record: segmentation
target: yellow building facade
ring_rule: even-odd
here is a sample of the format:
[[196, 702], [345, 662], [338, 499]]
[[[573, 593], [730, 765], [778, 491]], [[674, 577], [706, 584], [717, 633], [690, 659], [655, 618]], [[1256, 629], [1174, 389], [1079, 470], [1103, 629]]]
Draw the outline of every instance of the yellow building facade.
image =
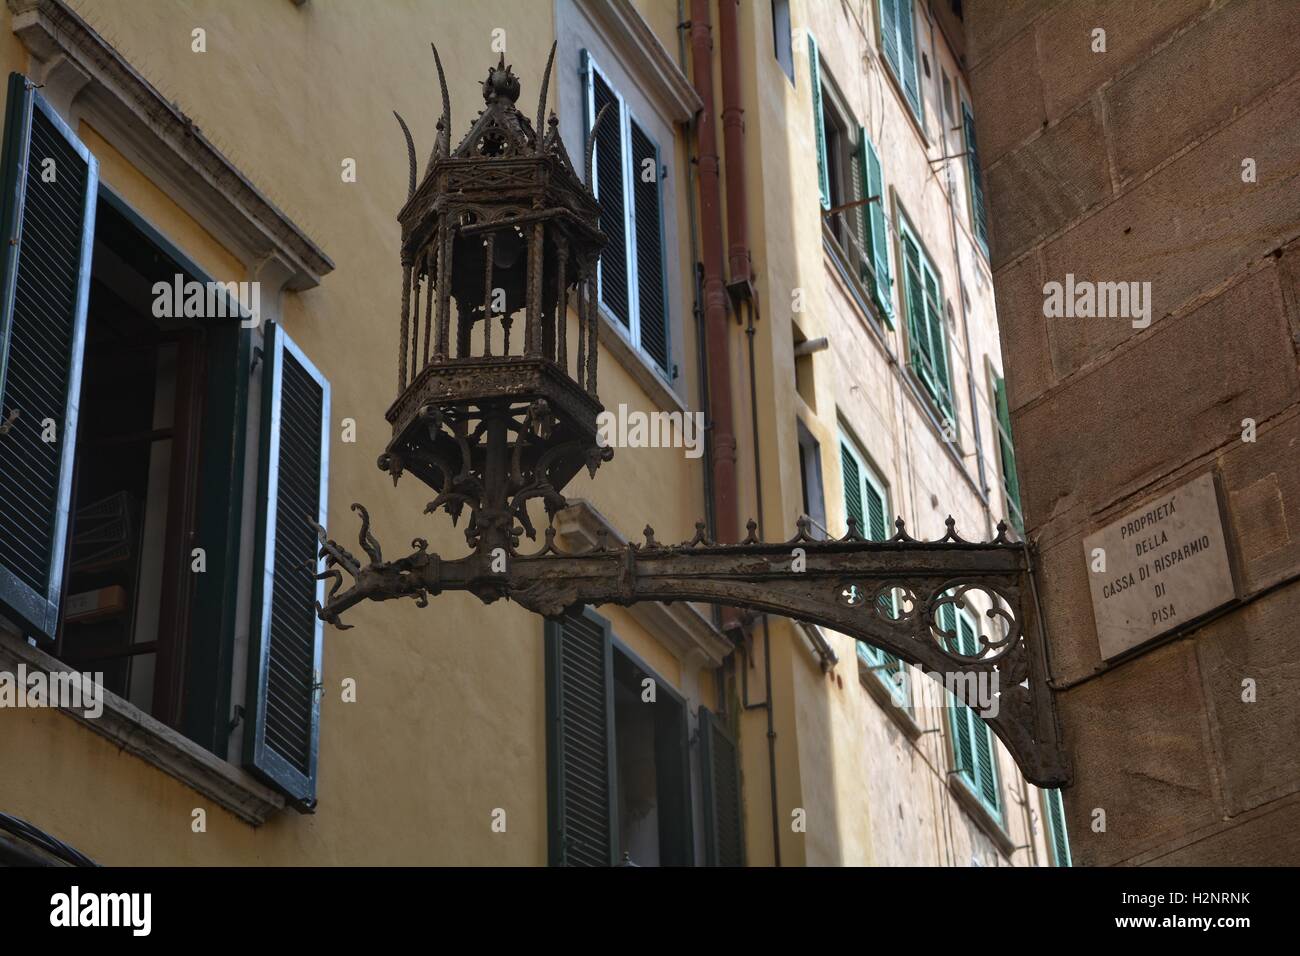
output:
[[[421, 171], [441, 112], [430, 40], [436, 41], [450, 88], [453, 145], [481, 107], [480, 79], [502, 54], [522, 83], [521, 109], [531, 114], [552, 41], [557, 45], [549, 101], [576, 167], [597, 100], [616, 102], [616, 136], [596, 144], [602, 208], [628, 207], [616, 249], [626, 270], [602, 264], [600, 398], [609, 411], [694, 413], [705, 406], [698, 239], [710, 213], [698, 203], [695, 131], [701, 103], [688, 51], [691, 5], [662, 0], [447, 3], [8, 0], [0, 24], [0, 66], [31, 81], [12, 83], [7, 131], [30, 144], [23, 169], [29, 197], [41, 197], [45, 154], [94, 183], [82, 189], [96, 215], [53, 207], [28, 199], [23, 242], [35, 248], [45, 215], [68, 226], [70, 276], [84, 270], [85, 347], [63, 375], [81, 379], [77, 442], [22, 437], [68, 486], [66, 532], [24, 572], [14, 545], [14, 578], [57, 582], [54, 617], [0, 608], [0, 671], [102, 670], [107, 689], [99, 716], [71, 707], [0, 707], [0, 811], [27, 820], [104, 864], [530, 864], [593, 862], [782, 865], [1044, 865], [1065, 862], [1048, 798], [1025, 783], [995, 737], [950, 705], [941, 687], [842, 636], [781, 620], [751, 621], [739, 645], [710, 607], [637, 605], [552, 624], [506, 601], [487, 606], [464, 594], [360, 605], [347, 613], [351, 630], [322, 629], [304, 709], [277, 702], [274, 653], [259, 673], [285, 575], [267, 542], [297, 533], [268, 507], [272, 500], [313, 503], [320, 486], [328, 534], [351, 547], [361, 501], [379, 540], [401, 547], [417, 536], [444, 557], [464, 553], [464, 530], [423, 511], [431, 495], [410, 479], [395, 485], [374, 463], [389, 438], [383, 416], [395, 396], [401, 285], [396, 213], [406, 199], [407, 157], [394, 109], [410, 124]], [[761, 517], [767, 539], [788, 538], [800, 514], [839, 537], [855, 509], [864, 534], [873, 530], [872, 496], [917, 537], [939, 538], [950, 513], [968, 538], [991, 538], [1013, 485], [998, 439], [999, 352], [992, 289], [968, 168], [959, 26], [924, 4], [741, 2], [735, 20], [753, 291], [734, 300], [728, 345], [736, 441], [737, 518]], [[575, 478], [555, 527], [561, 548], [585, 548], [605, 534], [636, 539], [648, 522], [662, 541], [689, 541], [711, 507], [702, 449], [621, 447], [593, 478]], [[604, 640], [605, 782], [584, 790], [577, 767], [558, 784], [556, 761], [577, 760], [573, 717], [556, 710], [567, 645]], [[158, 315], [150, 280], [175, 274], [204, 282], [258, 284], [256, 321]], [[112, 526], [131, 528], [128, 577], [105, 578]], [[17, 300], [42, 288], [21, 256], [9, 268]], [[9, 397], [24, 383], [22, 343], [10, 350]], [[16, 483], [0, 488], [7, 512], [23, 513]], [[41, 424], [28, 413], [9, 435]], [[21, 454], [0, 461], [17, 476]]]

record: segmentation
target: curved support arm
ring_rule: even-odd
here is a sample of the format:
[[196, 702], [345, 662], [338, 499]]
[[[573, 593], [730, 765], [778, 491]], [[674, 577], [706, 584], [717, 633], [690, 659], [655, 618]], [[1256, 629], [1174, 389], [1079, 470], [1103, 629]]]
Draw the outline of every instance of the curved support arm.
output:
[[[950, 531], [940, 542], [912, 540], [901, 527], [893, 540], [867, 543], [852, 533], [842, 541], [815, 541], [802, 534], [783, 544], [710, 545], [702, 536], [678, 546], [661, 546], [648, 531], [646, 545], [598, 546], [583, 554], [556, 552], [551, 534], [538, 554], [495, 556], [478, 552], [456, 561], [442, 561], [422, 549], [396, 562], [375, 563], [354, 573], [355, 585], [332, 596], [319, 613], [324, 620], [339, 625], [338, 614], [363, 600], [415, 596], [421, 600], [445, 590], [466, 590], [489, 602], [504, 597], [553, 618], [578, 605], [689, 601], [735, 606], [824, 626], [886, 651], [941, 680], [957, 699], [970, 705], [1004, 742], [1028, 780], [1041, 787], [1067, 786], [1072, 778], [1063, 750], [1039, 632], [1025, 623], [1035, 621], [1026, 550], [1002, 536], [990, 543], [967, 543]], [[346, 553], [321, 533], [324, 557], [346, 568]], [[993, 701], [974, 699], [979, 681], [994, 691]], [[366, 528], [363, 543], [374, 541]]]

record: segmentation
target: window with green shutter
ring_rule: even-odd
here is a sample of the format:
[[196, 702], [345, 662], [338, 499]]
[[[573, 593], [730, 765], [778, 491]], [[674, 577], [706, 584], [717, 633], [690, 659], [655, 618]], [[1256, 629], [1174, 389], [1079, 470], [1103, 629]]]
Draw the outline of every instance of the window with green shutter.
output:
[[821, 76], [821, 66], [818, 45], [814, 35], [808, 31], [808, 50], [813, 117], [815, 133], [815, 144], [821, 207], [825, 209], [831, 208], [831, 192], [826, 139]]
[[[995, 820], [1002, 821], [1001, 795], [996, 763], [996, 752], [992, 731], [973, 709], [957, 701], [950, 692], [948, 702], [949, 723], [952, 736], [954, 769], [957, 775]], [[959, 610], [952, 604], [942, 604], [939, 609], [939, 623], [945, 634], [945, 640], [957, 653], [973, 657], [978, 651], [978, 628], [974, 617], [965, 607]]]
[[880, 38], [885, 60], [902, 90], [906, 101], [919, 122], [923, 122], [923, 103], [920, 93], [920, 81], [917, 68], [917, 53], [912, 4], [911, 0], [880, 0]]
[[[587, 608], [547, 622], [545, 629], [549, 860], [555, 866], [658, 865], [691, 865], [695, 862], [691, 801], [691, 761], [686, 700], [614, 637], [609, 621]], [[725, 819], [739, 821], [739, 809], [728, 806], [725, 795], [719, 798]], [[654, 701], [646, 701], [642, 696], [647, 677], [657, 689]], [[727, 791], [739, 795], [738, 786]]]
[[968, 107], [963, 102], [962, 115], [966, 142], [968, 182], [972, 231], [984, 253], [988, 255], [988, 224], [973, 117]]
[[624, 329], [628, 338], [666, 378], [675, 377], [671, 354], [662, 157], [657, 142], [631, 112], [626, 101], [595, 62], [589, 50], [582, 53], [585, 84], [585, 119], [588, 132], [602, 109], [608, 104], [610, 111], [597, 132], [591, 186], [601, 205], [600, 228], [608, 239], [597, 267], [597, 291], [601, 306]]
[[886, 215], [887, 193], [879, 154], [864, 128], [859, 129], [860, 168], [862, 177], [861, 198], [879, 197], [863, 207], [862, 219], [863, 247], [867, 252], [862, 269], [864, 281], [886, 324], [893, 329], [893, 307], [892, 274]]
[[898, 223], [903, 262], [903, 284], [909, 342], [909, 364], [931, 398], [940, 417], [949, 422], [955, 421], [943, 308], [942, 288], [933, 264], [907, 220], [900, 213]]
[[1023, 535], [1024, 527], [1014, 447], [1011, 437], [1011, 429], [1005, 379], [994, 375], [994, 390], [996, 411], [995, 426], [999, 443], [1002, 487], [1009, 521], [1016, 530]]
[[[886, 486], [850, 437], [842, 433], [840, 440], [845, 503], [845, 517], [854, 519], [859, 533], [869, 540], [882, 541], [889, 538], [889, 500]], [[896, 656], [862, 641], [857, 641], [857, 654], [862, 665], [873, 673], [891, 692], [900, 706], [910, 707], [910, 689], [908, 685], [906, 665]], [[878, 598], [882, 614], [896, 618], [898, 596], [892, 593]]]
[[1047, 836], [1050, 843], [1052, 863], [1062, 868], [1072, 866], [1062, 795], [1060, 789], [1048, 789], [1042, 791]]

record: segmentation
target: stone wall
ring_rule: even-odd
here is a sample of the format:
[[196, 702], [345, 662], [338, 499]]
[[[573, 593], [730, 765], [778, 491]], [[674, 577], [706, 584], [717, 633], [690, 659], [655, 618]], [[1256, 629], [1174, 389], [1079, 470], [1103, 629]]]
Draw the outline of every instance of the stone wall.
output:
[[[1126, 3], [977, 0], [966, 4], [967, 54], [992, 221], [994, 284], [1028, 531], [1038, 550], [1057, 704], [1077, 779], [1064, 798], [1076, 864], [1293, 863], [1300, 861], [1300, 452], [1300, 41], [1298, 3], [1192, 0]], [[1110, 664], [1100, 659], [1082, 537], [1163, 492], [1206, 471], [1219, 475], [1239, 600], [1226, 610]], [[1150, 282], [1150, 326], [1141, 329], [1127, 318], [1046, 318], [1043, 286], [1069, 274], [1077, 280]], [[1255, 686], [1255, 701], [1242, 700], [1247, 680]]]

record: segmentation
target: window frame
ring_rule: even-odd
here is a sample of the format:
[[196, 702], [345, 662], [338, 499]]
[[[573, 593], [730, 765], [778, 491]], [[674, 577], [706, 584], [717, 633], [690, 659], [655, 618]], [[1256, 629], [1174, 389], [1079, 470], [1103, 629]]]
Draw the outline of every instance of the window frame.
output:
[[[911, 0], [876, 0], [875, 7], [877, 38], [881, 56], [886, 65], [886, 70], [923, 140], [929, 142], [926, 126], [925, 95], [921, 84], [920, 54], [914, 5]], [[916, 102], [912, 101], [907, 92], [907, 79], [901, 75], [904, 65], [901, 17], [904, 7], [910, 24], [912, 80], [916, 93]], [[893, 34], [893, 47], [897, 49], [900, 62], [896, 65], [889, 55], [886, 37], [885, 6], [888, 2], [894, 11]]]
[[[632, 109], [626, 97], [611, 80], [609, 73], [600, 66], [590, 47], [582, 47], [582, 99], [584, 106], [584, 142], [595, 121], [595, 85], [593, 77], [599, 77], [619, 105], [619, 137], [624, 248], [627, 281], [628, 323], [624, 323], [607, 304], [604, 296], [603, 259], [596, 265], [597, 304], [603, 316], [655, 373], [669, 383], [676, 379], [674, 356], [673, 314], [669, 276], [669, 260], [672, 253], [667, 242], [665, 209], [668, 201], [664, 181], [661, 144], [649, 127]], [[635, 186], [632, 133], [633, 123], [654, 149], [658, 198], [658, 228], [661, 258], [660, 281], [664, 305], [665, 364], [661, 364], [643, 344], [640, 301], [640, 258], [638, 250]], [[598, 198], [600, 191], [598, 165], [593, 163], [591, 188]]]
[[[905, 311], [905, 322], [908, 357], [907, 366], [921, 386], [940, 422], [950, 424], [955, 434], [957, 429], [956, 395], [952, 385], [952, 367], [942, 278], [918, 233], [901, 204], [896, 204], [896, 230], [898, 237], [900, 270], [902, 275], [900, 305]], [[926, 312], [919, 323], [913, 313], [912, 284], [905, 244], [909, 240], [917, 250], [920, 287], [919, 295]], [[940, 331], [943, 368], [943, 382], [932, 382], [935, 375], [931, 329], [936, 324]], [[937, 311], [937, 324], [929, 311], [929, 298], [926, 293], [925, 280], [927, 273], [933, 281], [935, 292], [933, 305]], [[925, 337], [923, 344], [916, 342], [912, 331], [919, 328]], [[925, 369], [918, 368], [918, 358], [923, 359]]]
[[[1072, 854], [1069, 843], [1062, 793], [1059, 788], [1040, 790], [1044, 823], [1050, 858], [1055, 867], [1073, 867]], [[1052, 805], [1055, 800], [1061, 828], [1059, 835], [1056, 828], [1057, 824]], [[1063, 859], [1057, 850], [1058, 836], [1065, 849]]]
[[[974, 128], [973, 110], [965, 97], [959, 95], [960, 100], [962, 147], [965, 154], [968, 222], [975, 243], [987, 261], [990, 257], [987, 198], [978, 161], [978, 151]], [[983, 229], [979, 224], [982, 215]]]
[[[773, 44], [774, 58], [793, 88], [797, 88], [794, 59], [794, 41], [790, 9], [790, 0], [771, 0], [770, 7], [773, 24]], [[784, 15], [778, 18], [778, 10]], [[784, 31], [780, 28], [783, 21]]]
[[[997, 747], [997, 738], [988, 724], [968, 705], [958, 701], [951, 691], [946, 691], [949, 722], [949, 748], [953, 777], [991, 818], [999, 829], [1005, 828], [1006, 819]], [[952, 613], [952, 627], [958, 642], [957, 652], [971, 654], [975, 649], [966, 650], [961, 635], [961, 627], [963, 622], [969, 627], [974, 640], [978, 640], [978, 623], [972, 611], [967, 607], [959, 608], [952, 603], [940, 605], [940, 614], [946, 609]], [[980, 762], [975, 734], [984, 734], [989, 762], [988, 769], [996, 799], [992, 804], [983, 794], [980, 782]], [[957, 738], [964, 729], [968, 735], [973, 767], [962, 767]]]

